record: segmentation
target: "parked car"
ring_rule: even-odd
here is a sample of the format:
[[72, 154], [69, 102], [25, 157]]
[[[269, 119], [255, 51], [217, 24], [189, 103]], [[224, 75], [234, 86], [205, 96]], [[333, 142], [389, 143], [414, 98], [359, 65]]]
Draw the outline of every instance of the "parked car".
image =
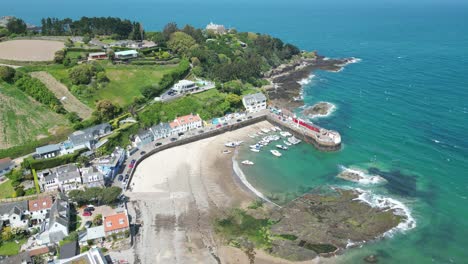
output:
[[94, 207], [90, 207], [88, 206], [85, 210], [91, 211], [95, 211], [95, 208]]
[[145, 151], [141, 151], [140, 154], [141, 155], [145, 155], [147, 153]]
[[118, 177], [118, 181], [122, 181], [123, 179], [123, 175], [119, 175]]
[[251, 119], [252, 119], [252, 116], [249, 116], [246, 118]]
[[157, 146], [161, 146], [163, 144], [160, 142], [158, 142], [154, 145]]
[[92, 225], [92, 221], [86, 221], [86, 222], [84, 226], [86, 228], [90, 228]]
[[176, 138], [171, 138], [170, 140], [173, 142], [177, 140]]
[[124, 179], [125, 179], [126, 182], [129, 178], [129, 174], [126, 174]]
[[222, 124], [218, 124], [217, 126], [216, 124], [216, 128], [218, 128], [222, 127]]
[[184, 135], [184, 133], [183, 132], [179, 132], [178, 135], [179, 137]]
[[240, 119], [235, 120], [238, 122], [239, 122], [243, 121]]
[[92, 212], [84, 210], [86, 211], [83, 212], [83, 216], [92, 216]]

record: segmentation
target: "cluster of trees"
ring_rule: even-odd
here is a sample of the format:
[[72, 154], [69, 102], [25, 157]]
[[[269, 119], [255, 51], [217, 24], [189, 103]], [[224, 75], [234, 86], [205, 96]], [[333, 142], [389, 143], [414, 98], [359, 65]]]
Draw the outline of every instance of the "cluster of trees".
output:
[[64, 114], [66, 111], [61, 103], [55, 96], [41, 81], [26, 74], [21, 73], [10, 67], [4, 66], [0, 66], [0, 79], [4, 81], [9, 83], [13, 83], [21, 90], [30, 96], [37, 101], [47, 106], [55, 112]]
[[141, 40], [144, 36], [143, 26], [138, 22], [133, 22], [129, 20], [111, 17], [83, 17], [78, 20], [73, 20], [69, 18], [61, 19], [48, 17], [41, 20], [42, 28], [42, 35], [59, 35], [61, 36], [66, 35], [79, 36], [110, 35], [116, 39], [126, 39]]
[[11, 171], [5, 176], [11, 181], [11, 184], [15, 191], [15, 197], [19, 197], [23, 196], [27, 194], [32, 194], [36, 193], [35, 188], [30, 189], [26, 190], [23, 188], [25, 187], [20, 184], [25, 180], [32, 180], [33, 176], [29, 173], [30, 174], [23, 174], [23, 170], [19, 169], [15, 169]]
[[83, 64], [76, 66], [69, 70], [68, 74], [71, 81], [73, 85], [79, 85], [83, 84], [85, 85], [90, 84], [94, 77], [98, 83], [104, 83], [109, 81], [106, 75], [103, 67], [97, 63], [92, 63], [90, 64]]
[[23, 34], [27, 32], [27, 26], [25, 22], [21, 19], [17, 18], [13, 18], [9, 20], [6, 26], [7, 30], [11, 33], [16, 34]]
[[109, 100], [105, 99], [97, 102], [95, 107], [95, 111], [93, 113], [93, 117], [100, 122], [107, 121], [112, 119], [122, 112], [122, 108], [119, 106], [114, 104]]
[[111, 205], [117, 202], [119, 197], [122, 193], [122, 189], [113, 185], [112, 187], [105, 187], [103, 188], [99, 187], [95, 187], [87, 188], [84, 190], [73, 190], [68, 193], [68, 195], [71, 201], [75, 202], [79, 205], [93, 204], [100, 205]]

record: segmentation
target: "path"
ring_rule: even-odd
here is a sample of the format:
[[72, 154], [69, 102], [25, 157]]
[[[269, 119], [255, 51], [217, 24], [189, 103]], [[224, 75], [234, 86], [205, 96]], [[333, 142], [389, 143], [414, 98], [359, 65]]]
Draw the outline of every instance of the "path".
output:
[[32, 72], [31, 75], [32, 76], [39, 79], [46, 85], [48, 89], [52, 91], [55, 95], [62, 103], [65, 109], [69, 112], [76, 112], [82, 119], [86, 119], [90, 117], [92, 113], [92, 109], [91, 109], [76, 98], [68, 89], [65, 85], [61, 83], [48, 73], [43, 71], [38, 72]]

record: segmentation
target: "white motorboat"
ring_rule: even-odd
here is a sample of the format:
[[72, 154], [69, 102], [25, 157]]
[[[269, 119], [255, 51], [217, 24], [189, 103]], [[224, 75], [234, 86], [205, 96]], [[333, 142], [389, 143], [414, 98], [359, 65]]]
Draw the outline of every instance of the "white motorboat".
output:
[[302, 141], [298, 139], [293, 136], [291, 137], [289, 137], [288, 140], [291, 144], [295, 145], [300, 143]]
[[280, 131], [280, 135], [283, 137], [289, 137], [293, 135], [291, 133], [286, 131], [282, 131], [281, 133]]
[[260, 152], [260, 149], [253, 148], [249, 149], [253, 152]]
[[283, 155], [278, 151], [276, 150], [270, 150], [270, 151], [273, 155], [279, 157]]
[[260, 131], [256, 133], [259, 135], [264, 135], [264, 133]]
[[276, 132], [277, 131], [275, 127], [271, 127], [270, 129], [271, 131]]
[[276, 145], [277, 148], [284, 150], [288, 150], [289, 149], [285, 146], [281, 145]]
[[227, 147], [234, 148], [241, 145], [244, 142], [242, 141], [231, 141], [233, 142], [229, 142], [225, 143], [226, 148]]
[[288, 146], [291, 146], [292, 144], [285, 140], [284, 139], [283, 143]]
[[222, 153], [224, 154], [228, 154], [232, 152], [231, 151], [226, 149], [225, 151], [224, 149]]
[[280, 127], [276, 126], [273, 127], [278, 131], [282, 131], [282, 129]]
[[270, 132], [270, 130], [265, 128], [262, 128], [261, 131], [266, 134]]
[[245, 160], [241, 162], [242, 164], [247, 165], [254, 165], [254, 163], [253, 162], [248, 160]]

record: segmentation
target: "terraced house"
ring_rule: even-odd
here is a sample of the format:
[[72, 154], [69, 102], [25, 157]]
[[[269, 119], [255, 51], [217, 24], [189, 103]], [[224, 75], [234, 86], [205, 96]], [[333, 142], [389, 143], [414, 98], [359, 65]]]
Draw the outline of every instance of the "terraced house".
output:
[[66, 191], [77, 189], [82, 185], [82, 181], [80, 173], [76, 165], [72, 164], [68, 164], [60, 166], [50, 169], [42, 170], [37, 173], [39, 180], [39, 185], [43, 191], [53, 191], [57, 190]]

